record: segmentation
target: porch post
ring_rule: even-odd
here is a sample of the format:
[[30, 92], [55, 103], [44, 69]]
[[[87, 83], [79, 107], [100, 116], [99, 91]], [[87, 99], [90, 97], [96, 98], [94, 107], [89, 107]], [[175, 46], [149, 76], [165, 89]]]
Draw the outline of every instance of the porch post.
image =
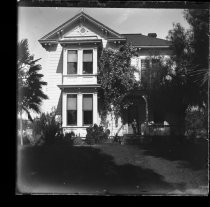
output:
[[146, 105], [146, 124], [148, 124], [149, 118], [148, 104], [147, 96], [145, 95], [142, 96], [145, 101]]

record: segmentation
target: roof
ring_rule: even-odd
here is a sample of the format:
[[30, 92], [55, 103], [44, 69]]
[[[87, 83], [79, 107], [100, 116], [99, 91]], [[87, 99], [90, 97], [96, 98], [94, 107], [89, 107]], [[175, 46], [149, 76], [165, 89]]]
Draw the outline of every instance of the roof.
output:
[[112, 34], [112, 36], [108, 36], [107, 39], [109, 41], [121, 40], [124, 41], [131, 42], [133, 46], [140, 47], [168, 47], [172, 45], [173, 44], [169, 41], [162, 39], [154, 37], [150, 37], [139, 33], [135, 34], [120, 34], [101, 23], [96, 20], [88, 15], [82, 11], [70, 19], [66, 22], [55, 29], [43, 37], [38, 41], [41, 43], [58, 43], [58, 38], [53, 35], [59, 34], [64, 32], [62, 31], [74, 22], [77, 21], [82, 17], [92, 22], [96, 25], [100, 27], [102, 30], [107, 31]]
[[61, 33], [62, 31], [62, 30], [73, 22], [77, 20], [79, 20], [80, 17], [83, 17], [96, 24], [97, 25], [98, 25], [105, 30], [109, 31], [111, 33], [115, 35], [113, 36], [120, 38], [121, 36], [121, 35], [110, 28], [101, 23], [95, 19], [88, 15], [82, 11], [76, 15], [58, 27], [41, 38], [40, 40], [44, 40], [47, 39], [55, 34], [60, 31]]
[[135, 46], [154, 46], [159, 47], [157, 46], [163, 47], [167, 46], [167, 47], [172, 45], [173, 44], [169, 41], [162, 39], [153, 37], [145, 36], [147, 35], [137, 34], [121, 34], [125, 37], [126, 37], [128, 42], [132, 42], [132, 45]]

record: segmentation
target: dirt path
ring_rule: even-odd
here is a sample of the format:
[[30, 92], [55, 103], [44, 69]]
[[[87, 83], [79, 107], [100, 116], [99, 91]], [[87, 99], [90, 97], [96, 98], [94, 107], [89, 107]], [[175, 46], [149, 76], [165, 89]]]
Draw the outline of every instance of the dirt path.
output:
[[[103, 153], [111, 155], [114, 157], [114, 160], [117, 165], [131, 164], [135, 166], [138, 166], [144, 169], [149, 169], [162, 176], [164, 181], [174, 186], [176, 190], [164, 193], [173, 194], [181, 194], [188, 195], [186, 194], [192, 195], [190, 194], [207, 195], [208, 193], [208, 176], [207, 170], [193, 170], [189, 168], [185, 167], [187, 163], [183, 161], [172, 161], [158, 157], [146, 155], [144, 149], [140, 149], [135, 146], [125, 145], [121, 145], [115, 144], [117, 145], [99, 145], [93, 147], [101, 149]], [[155, 192], [158, 192], [157, 188]], [[162, 188], [158, 190], [163, 190]]]

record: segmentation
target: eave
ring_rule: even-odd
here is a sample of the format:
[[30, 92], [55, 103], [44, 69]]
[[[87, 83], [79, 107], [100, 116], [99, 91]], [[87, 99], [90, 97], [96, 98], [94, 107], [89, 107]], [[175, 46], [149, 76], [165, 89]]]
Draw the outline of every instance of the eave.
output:
[[49, 45], [53, 44], [52, 45], [58, 44], [58, 41], [54, 39], [49, 39], [47, 40], [42, 39], [38, 40], [40, 44]]
[[102, 86], [99, 84], [93, 84], [95, 85], [91, 84], [87, 85], [83, 85], [79, 84], [81, 85], [57, 85], [60, 89], [71, 88], [98, 88]]
[[140, 46], [138, 46], [136, 45], [132, 47], [139, 48], [170, 48], [171, 46], [170, 45], [166, 46], [160, 46], [162, 45], [158, 46], [154, 46], [150, 45], [152, 46], [146, 45], [147, 46], [138, 45]]
[[102, 44], [102, 40], [100, 39], [84, 39], [86, 40], [82, 39], [84, 40], [61, 40], [57, 42], [61, 44], [61, 46], [72, 45], [84, 45], [89, 44], [100, 45]]

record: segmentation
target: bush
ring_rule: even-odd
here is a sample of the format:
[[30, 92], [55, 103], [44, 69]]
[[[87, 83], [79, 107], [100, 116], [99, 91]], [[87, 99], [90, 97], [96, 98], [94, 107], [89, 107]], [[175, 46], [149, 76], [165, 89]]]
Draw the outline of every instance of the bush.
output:
[[[46, 144], [52, 143], [56, 141], [56, 135], [60, 133], [60, 125], [55, 119], [55, 113], [54, 114], [53, 112], [49, 114], [48, 112], [47, 114], [43, 113], [41, 114], [40, 119], [34, 120], [33, 127], [33, 137], [35, 138], [39, 136], [37, 135], [41, 136], [41, 138], [44, 142]], [[39, 142], [41, 141], [39, 140], [38, 140]]]
[[84, 145], [85, 143], [85, 141], [80, 138], [82, 137], [74, 137], [73, 140], [73, 145]]
[[192, 139], [201, 138], [207, 138], [207, 125], [208, 127], [207, 120], [207, 109], [201, 110], [203, 109], [198, 109], [196, 110], [188, 110], [186, 116], [185, 121], [186, 125], [186, 129], [185, 134], [188, 138]]
[[99, 125], [95, 124], [94, 125], [87, 128], [86, 131], [87, 131], [86, 140], [87, 144], [95, 144], [104, 143], [108, 138], [108, 131], [106, 132], [104, 132], [104, 130], [102, 126], [97, 126]]

